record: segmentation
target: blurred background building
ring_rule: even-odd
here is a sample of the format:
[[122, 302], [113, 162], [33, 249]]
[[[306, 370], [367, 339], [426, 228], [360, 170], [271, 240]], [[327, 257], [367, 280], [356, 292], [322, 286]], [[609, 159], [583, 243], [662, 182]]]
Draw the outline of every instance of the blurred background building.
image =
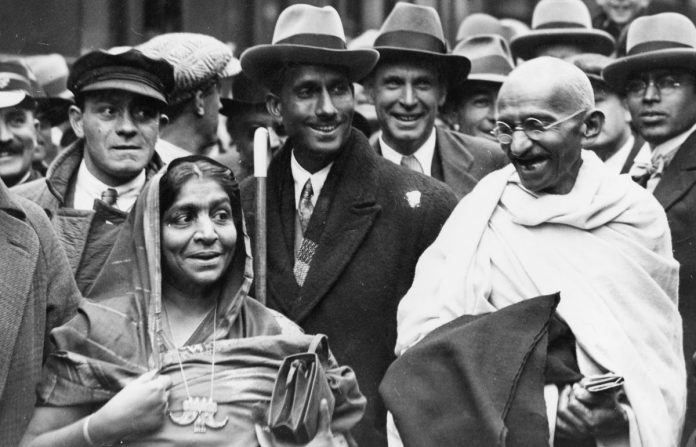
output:
[[[277, 16], [287, 6], [294, 3], [310, 3], [318, 6], [332, 5], [340, 12], [348, 38], [356, 36], [368, 28], [378, 28], [397, 0], [126, 0], [0, 0], [0, 53], [28, 55], [33, 54], [60, 53], [71, 59], [89, 50], [125, 45], [136, 45], [157, 34], [178, 31], [206, 33], [234, 45], [236, 57], [248, 46], [260, 43], [269, 43]], [[529, 23], [536, 0], [409, 0], [414, 3], [435, 7], [440, 13], [447, 37], [453, 42], [459, 22], [470, 13], [485, 12], [501, 18], [510, 17]], [[651, 0], [657, 10], [672, 10], [684, 13], [694, 19], [696, 0]], [[597, 10], [594, 0], [585, 0], [592, 12]]]

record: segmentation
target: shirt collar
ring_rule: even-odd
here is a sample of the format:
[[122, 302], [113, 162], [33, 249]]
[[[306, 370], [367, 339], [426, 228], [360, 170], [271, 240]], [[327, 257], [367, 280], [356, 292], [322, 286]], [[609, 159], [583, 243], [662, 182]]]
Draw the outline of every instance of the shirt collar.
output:
[[[420, 164], [425, 174], [431, 176], [432, 161], [434, 156], [436, 141], [436, 130], [434, 125], [430, 135], [420, 148], [417, 149], [413, 154]], [[395, 150], [384, 141], [382, 132], [379, 138], [380, 146], [383, 157], [399, 166], [404, 155]]]
[[303, 168], [296, 159], [293, 150], [291, 154], [291, 171], [294, 181], [294, 189], [296, 210], [299, 206], [299, 203], [302, 191], [307, 180], [311, 179], [313, 194], [311, 200], [313, 205], [316, 205], [317, 199], [320, 194], [326, 180], [333, 164], [333, 161], [320, 170], [312, 174]]
[[111, 187], [102, 182], [89, 171], [83, 158], [78, 171], [75, 185], [74, 206], [75, 209], [91, 210], [93, 209], [95, 199], [101, 199], [102, 192], [109, 188], [116, 189], [118, 196], [115, 206], [113, 207], [125, 212], [128, 212], [135, 202], [146, 181], [146, 175], [144, 169], [133, 179], [123, 184]]
[[652, 160], [654, 161], [659, 157], [663, 157], [665, 167], [669, 164], [679, 148], [696, 129], [696, 122], [693, 126], [684, 132], [652, 148]]

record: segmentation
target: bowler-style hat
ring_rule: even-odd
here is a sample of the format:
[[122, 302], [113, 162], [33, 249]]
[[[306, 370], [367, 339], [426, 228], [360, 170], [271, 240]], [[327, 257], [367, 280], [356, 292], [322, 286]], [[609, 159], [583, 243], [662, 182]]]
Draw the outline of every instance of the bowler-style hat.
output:
[[592, 28], [590, 12], [584, 2], [580, 0], [541, 0], [536, 6], [533, 13], [531, 31], [513, 38], [510, 45], [513, 54], [516, 58], [529, 59], [533, 57], [538, 47], [550, 44], [568, 44], [581, 46], [583, 52], [609, 55], [614, 51], [615, 41], [611, 35], [604, 31]]
[[169, 104], [182, 103], [193, 96], [197, 90], [205, 91], [214, 85], [218, 80], [235, 75], [240, 71], [239, 63], [233, 56], [232, 49], [221, 41], [211, 36], [195, 33], [169, 33], [156, 36], [135, 48], [152, 58], [163, 59], [170, 63], [174, 69], [175, 88], [169, 96]]
[[12, 107], [20, 103], [27, 98], [34, 98], [34, 90], [31, 80], [33, 76], [25, 64], [18, 60], [0, 60], [0, 108]]
[[499, 35], [509, 41], [511, 32], [498, 18], [484, 13], [474, 13], [464, 18], [459, 25], [456, 37], [456, 41], [457, 43], [474, 36], [486, 34], [494, 34]]
[[345, 69], [350, 82], [354, 82], [366, 76], [377, 62], [379, 56], [376, 51], [369, 49], [348, 50], [342, 23], [337, 11], [329, 5], [321, 8], [304, 4], [294, 4], [283, 10], [277, 20], [271, 44], [256, 45], [244, 51], [240, 59], [242, 68], [247, 76], [267, 86], [275, 77], [279, 68], [286, 64], [312, 64], [334, 66]]
[[134, 49], [129, 49], [123, 52], [115, 54], [104, 50], [93, 51], [82, 56], [76, 60], [68, 79], [68, 88], [76, 96], [83, 92], [114, 89], [126, 91], [146, 96], [167, 104], [167, 96], [172, 90], [174, 86], [173, 68], [168, 62], [162, 59], [153, 59]]
[[423, 60], [434, 63], [444, 75], [449, 86], [453, 86], [465, 81], [470, 69], [470, 61], [464, 56], [453, 54], [449, 54], [439, 15], [434, 8], [400, 2], [395, 5], [383, 24], [373, 46], [380, 53], [380, 61]]
[[482, 81], [502, 84], [508, 75], [514, 68], [514, 63], [508, 46], [505, 40], [502, 36], [493, 34], [470, 37], [462, 41], [453, 49], [452, 53], [467, 57], [471, 62], [471, 70], [466, 81]]
[[261, 106], [265, 107], [266, 98], [268, 90], [261, 85], [250, 79], [243, 72], [233, 77], [232, 92], [232, 99], [225, 98], [221, 98], [222, 107], [220, 113], [228, 117], [232, 117], [243, 111], [257, 106]]
[[639, 17], [630, 24], [627, 34], [626, 43], [626, 56], [618, 59], [604, 68], [603, 77], [611, 87], [618, 91], [622, 90], [629, 75], [633, 72], [650, 70], [654, 68], [671, 67], [681, 68], [696, 71], [696, 26], [685, 16], [678, 13], [669, 12], [648, 16]]
[[37, 114], [54, 126], [68, 120], [68, 109], [73, 103], [73, 95], [67, 88], [67, 81], [69, 74], [69, 69], [66, 60], [61, 54], [48, 54], [28, 56], [23, 59], [34, 74], [39, 85], [45, 95], [36, 97], [37, 103]]

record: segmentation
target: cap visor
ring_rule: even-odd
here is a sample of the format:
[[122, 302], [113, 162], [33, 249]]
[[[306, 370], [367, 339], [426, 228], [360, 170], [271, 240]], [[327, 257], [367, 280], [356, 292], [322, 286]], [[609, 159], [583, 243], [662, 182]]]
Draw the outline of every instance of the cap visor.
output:
[[0, 108], [5, 108], [14, 106], [18, 104], [24, 100], [28, 95], [25, 91], [21, 90], [16, 90], [12, 91], [0, 91]]
[[167, 100], [162, 93], [150, 86], [145, 84], [128, 80], [118, 80], [115, 79], [96, 82], [88, 85], [81, 89], [82, 92], [86, 91], [107, 90], [121, 90], [152, 98], [164, 103], [167, 104]]

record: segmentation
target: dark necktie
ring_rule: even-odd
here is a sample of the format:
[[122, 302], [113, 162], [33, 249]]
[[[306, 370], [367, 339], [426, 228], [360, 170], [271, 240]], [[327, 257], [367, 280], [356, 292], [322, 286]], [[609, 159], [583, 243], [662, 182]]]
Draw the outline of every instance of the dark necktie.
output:
[[116, 190], [112, 188], [107, 188], [109, 189], [104, 190], [101, 195], [101, 200], [110, 206], [114, 206], [116, 204], [118, 196], [118, 192]]
[[311, 182], [311, 179], [308, 179], [303, 188], [300, 199], [298, 209], [298, 213], [303, 235], [304, 235], [311, 217], [314, 207], [311, 200], [314, 193]]
[[408, 156], [403, 156], [400, 164], [405, 167], [416, 172], [424, 173], [423, 169], [420, 163], [414, 155], [410, 155]]

